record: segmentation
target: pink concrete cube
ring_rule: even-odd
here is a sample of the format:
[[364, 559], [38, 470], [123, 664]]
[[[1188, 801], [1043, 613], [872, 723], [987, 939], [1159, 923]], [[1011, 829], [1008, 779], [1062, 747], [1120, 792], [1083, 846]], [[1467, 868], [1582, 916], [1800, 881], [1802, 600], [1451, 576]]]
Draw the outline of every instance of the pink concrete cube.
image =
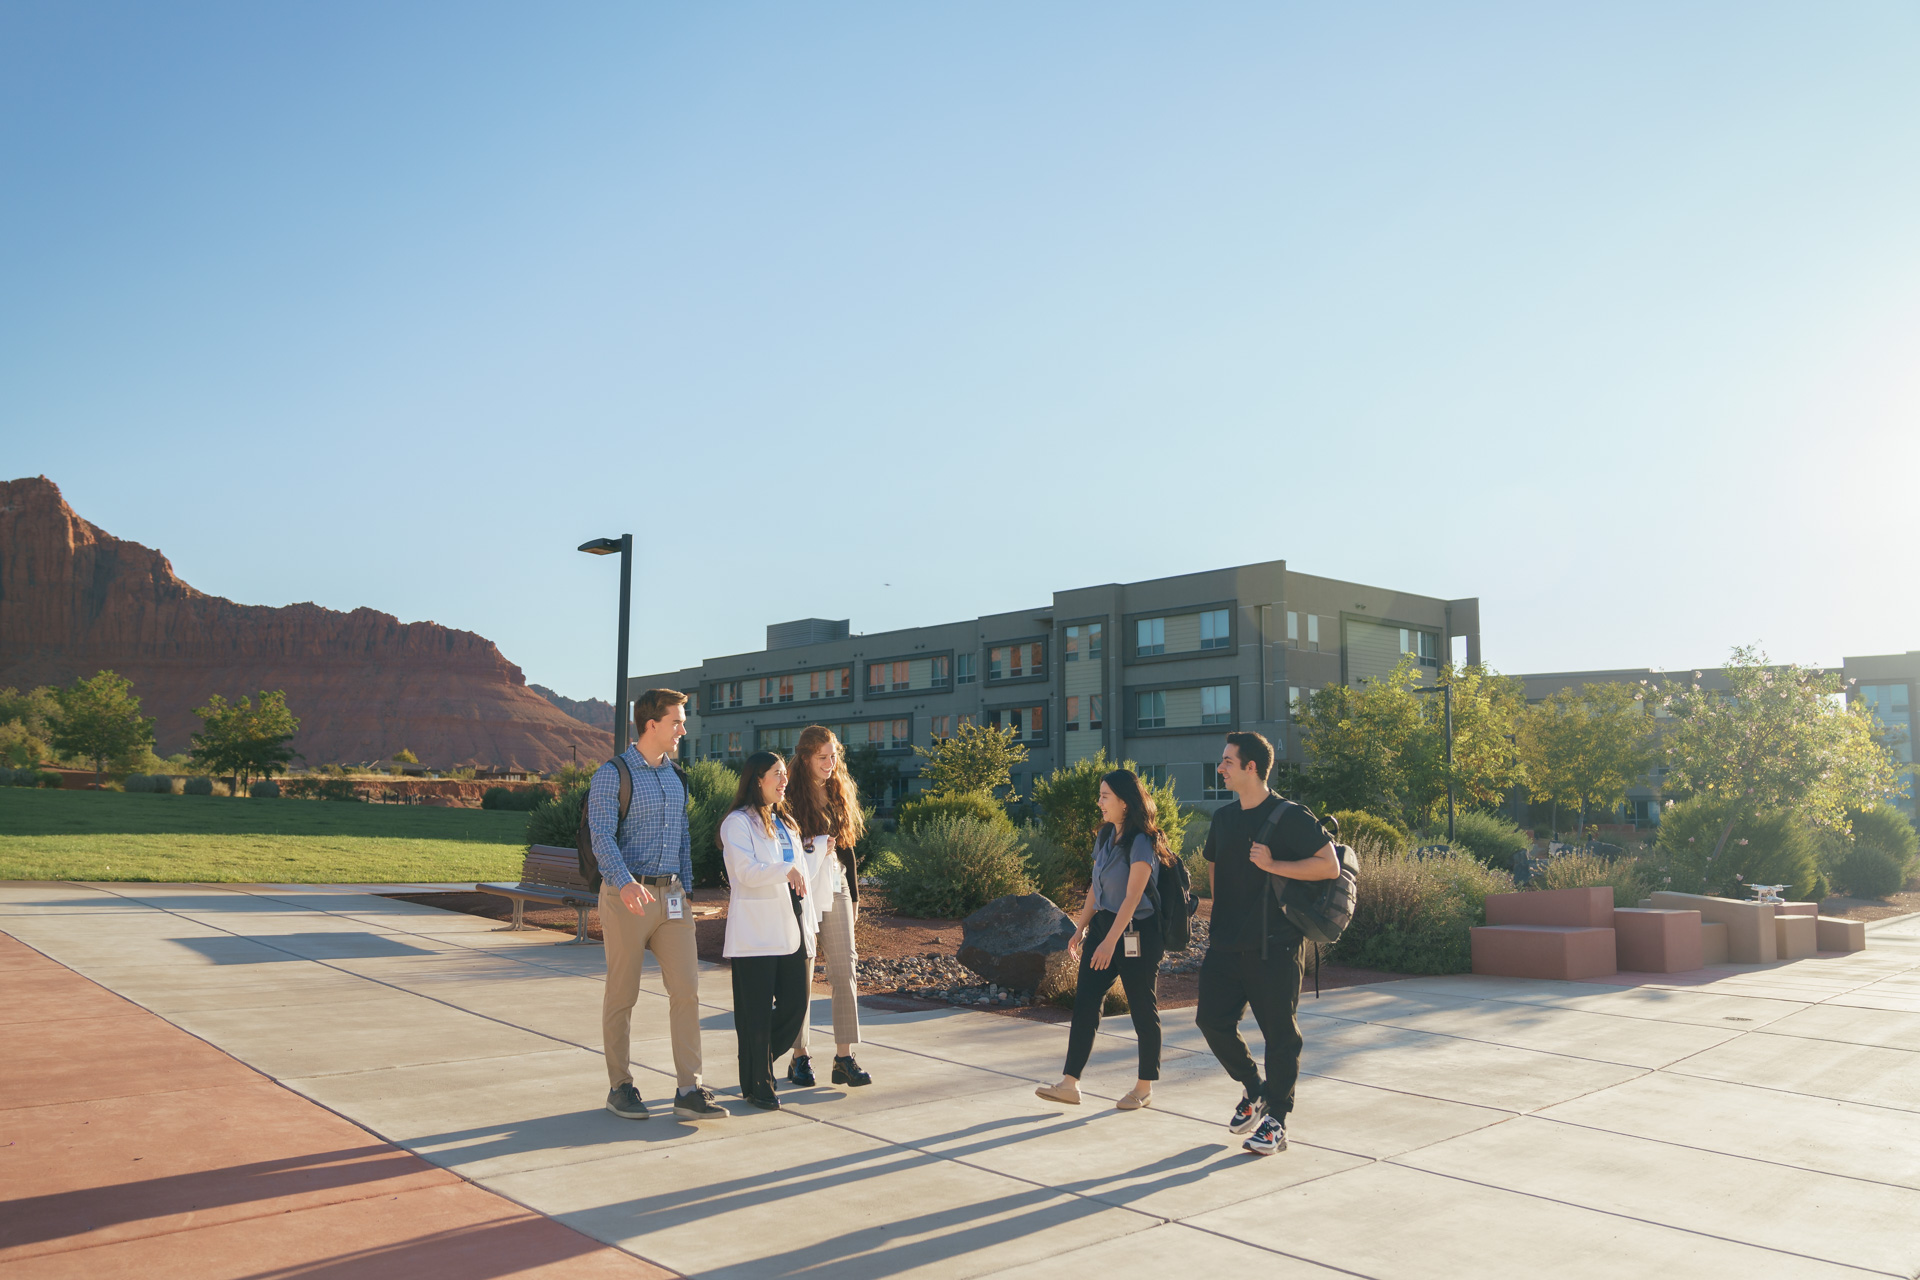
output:
[[1729, 962], [1729, 934], [1728, 927], [1724, 922], [1703, 921], [1701, 926], [1702, 956], [1702, 964], [1723, 964]]
[[1472, 968], [1475, 974], [1528, 978], [1572, 980], [1615, 974], [1614, 929], [1560, 926], [1508, 925], [1472, 928], [1471, 933]]
[[1784, 902], [1776, 905], [1775, 911], [1776, 917], [1801, 915], [1813, 917], [1818, 917], [1818, 904], [1807, 902]]
[[1685, 972], [1701, 968], [1705, 964], [1700, 914], [1696, 910], [1615, 909], [1613, 916], [1617, 963], [1620, 969], [1632, 972], [1659, 973]]
[[1486, 919], [1489, 926], [1527, 925], [1611, 929], [1614, 897], [1609, 886], [1490, 895], [1486, 901]]
[[1830, 952], [1857, 952], [1865, 949], [1865, 926], [1863, 921], [1843, 918], [1817, 917], [1816, 922], [1816, 937], [1819, 950]]

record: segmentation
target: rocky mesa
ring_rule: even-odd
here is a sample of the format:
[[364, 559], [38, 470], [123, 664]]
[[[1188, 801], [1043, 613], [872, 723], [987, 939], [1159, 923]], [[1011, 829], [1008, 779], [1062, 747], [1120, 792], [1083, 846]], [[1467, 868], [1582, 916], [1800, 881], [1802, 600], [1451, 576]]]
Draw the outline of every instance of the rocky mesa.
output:
[[184, 750], [200, 723], [192, 711], [215, 692], [231, 699], [282, 688], [302, 728], [293, 745], [312, 764], [379, 760], [406, 746], [432, 768], [472, 765], [554, 770], [568, 763], [575, 748], [582, 763], [603, 760], [611, 751], [611, 733], [575, 719], [529, 688], [522, 673], [485, 637], [427, 622], [407, 623], [368, 608], [345, 613], [308, 603], [281, 607], [249, 606], [203, 593], [181, 581], [157, 550], [114, 537], [73, 512], [51, 480], [42, 477], [0, 482], [0, 687], [58, 684], [108, 668], [132, 679], [146, 714], [156, 717], [156, 748], [163, 754]]

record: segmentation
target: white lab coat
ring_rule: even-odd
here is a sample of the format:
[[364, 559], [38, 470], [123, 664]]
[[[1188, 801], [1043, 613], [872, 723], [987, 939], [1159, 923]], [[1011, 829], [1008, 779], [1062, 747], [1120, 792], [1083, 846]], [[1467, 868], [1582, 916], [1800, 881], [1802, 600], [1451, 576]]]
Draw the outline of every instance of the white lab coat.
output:
[[820, 835], [811, 840], [813, 847], [806, 855], [809, 884], [809, 896], [815, 904], [815, 915], [823, 917], [833, 910], [836, 879], [843, 873], [836, 855], [834, 839], [831, 835]]
[[[743, 808], [728, 815], [719, 828], [730, 889], [723, 956], [732, 957], [788, 955], [805, 943], [810, 951], [818, 925], [809, 857], [802, 846], [797, 829], [787, 824], [797, 861], [785, 863], [778, 834], [768, 835], [757, 815]], [[798, 920], [791, 905], [787, 876], [789, 866], [796, 866], [809, 876], [809, 889]]]

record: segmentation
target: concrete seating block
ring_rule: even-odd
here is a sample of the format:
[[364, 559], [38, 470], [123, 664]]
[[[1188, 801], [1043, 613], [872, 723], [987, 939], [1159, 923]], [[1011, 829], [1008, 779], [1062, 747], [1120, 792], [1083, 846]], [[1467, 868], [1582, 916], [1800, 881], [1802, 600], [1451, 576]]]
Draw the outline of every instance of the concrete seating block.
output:
[[1481, 926], [1471, 930], [1472, 969], [1477, 974], [1512, 977], [1569, 980], [1606, 976], [1616, 973], [1614, 931], [1610, 928], [1530, 925]]
[[1865, 922], [1844, 918], [1816, 917], [1816, 935], [1818, 950], [1830, 952], [1857, 952], [1865, 949]]
[[1701, 928], [1702, 954], [1702, 965], [1728, 963], [1728, 928], [1724, 923], [1703, 921]]
[[1486, 901], [1486, 918], [1489, 926], [1526, 925], [1612, 929], [1613, 891], [1608, 887], [1597, 887], [1491, 895]]
[[1812, 917], [1818, 917], [1818, 904], [1807, 902], [1788, 902], [1775, 904], [1775, 917], [1784, 916], [1802, 915]]
[[1636, 903], [1636, 906], [1641, 909], [1652, 909], [1652, 902], [1650, 898], [1643, 898]]
[[1652, 895], [1653, 906], [1658, 909], [1698, 910], [1704, 922], [1717, 922], [1727, 926], [1728, 960], [1738, 963], [1769, 963], [1777, 958], [1777, 942], [1774, 926], [1775, 904], [1746, 901], [1659, 890]]
[[1617, 965], [1619, 969], [1631, 972], [1660, 973], [1688, 972], [1704, 965], [1701, 921], [1698, 911], [1646, 909], [1615, 909], [1613, 914]]
[[1810, 957], [1817, 951], [1817, 918], [1812, 916], [1793, 915], [1789, 916], [1776, 916], [1774, 921], [1777, 958], [1781, 960], [1795, 960]]

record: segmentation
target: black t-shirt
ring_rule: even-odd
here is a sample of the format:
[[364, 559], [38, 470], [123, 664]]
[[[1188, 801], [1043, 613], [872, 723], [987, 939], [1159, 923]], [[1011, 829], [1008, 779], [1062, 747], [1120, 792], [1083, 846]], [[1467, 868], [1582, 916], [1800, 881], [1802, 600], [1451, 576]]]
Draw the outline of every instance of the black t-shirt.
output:
[[[1262, 907], [1271, 897], [1271, 884], [1275, 877], [1253, 864], [1249, 857], [1251, 844], [1276, 807], [1284, 801], [1271, 793], [1264, 802], [1248, 810], [1235, 801], [1214, 811], [1203, 854], [1213, 865], [1213, 890], [1209, 945], [1252, 950], [1261, 947], [1264, 909], [1268, 936], [1287, 943], [1298, 942], [1298, 933], [1275, 906]], [[1268, 845], [1276, 861], [1307, 860], [1331, 841], [1316, 819], [1304, 806], [1293, 805], [1282, 816]]]

